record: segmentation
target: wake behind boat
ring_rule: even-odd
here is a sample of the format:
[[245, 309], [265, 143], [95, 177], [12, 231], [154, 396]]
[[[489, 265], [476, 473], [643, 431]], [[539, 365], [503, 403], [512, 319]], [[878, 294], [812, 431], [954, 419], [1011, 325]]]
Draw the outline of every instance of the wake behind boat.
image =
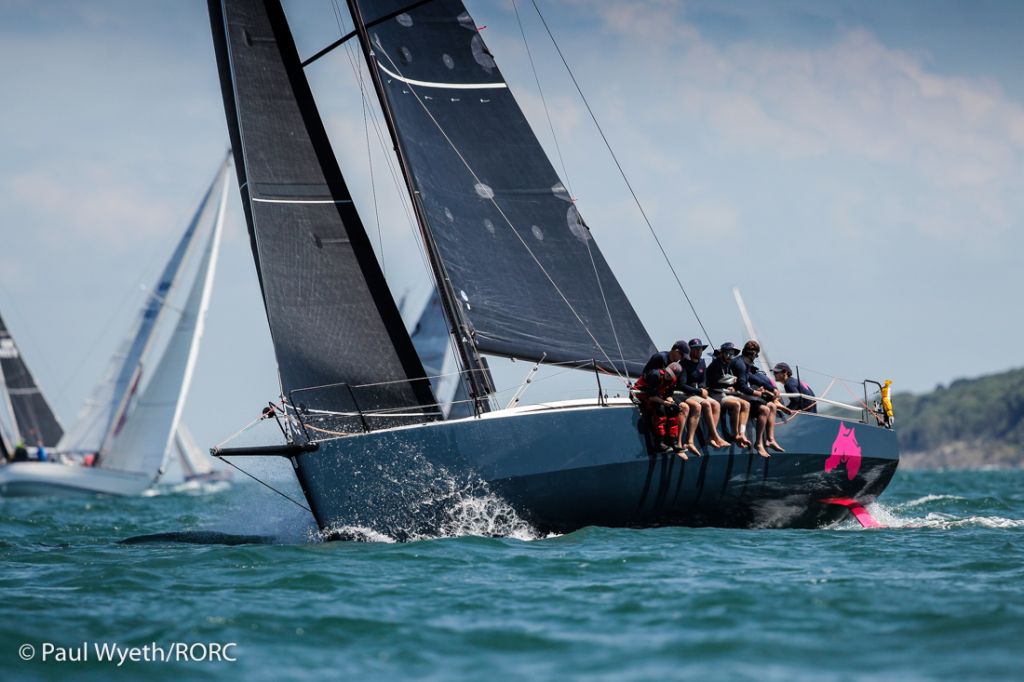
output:
[[[227, 191], [229, 157], [224, 160], [192, 220], [164, 268], [155, 288], [147, 297], [129, 335], [112, 359], [105, 375], [83, 407], [73, 427], [60, 438], [49, 461], [16, 461], [0, 468], [0, 496], [46, 495], [139, 495], [158, 479], [172, 448], [183, 458], [200, 462], [194, 442], [182, 429], [181, 415], [193, 373], [210, 296], [223, 223]], [[208, 464], [197, 475], [215, 476]], [[187, 475], [191, 465], [182, 465]]]
[[[423, 2], [348, 0], [355, 30], [305, 61], [301, 60], [278, 0], [209, 0], [211, 23], [240, 189], [282, 382], [278, 416], [288, 441], [286, 445], [218, 450], [215, 455], [280, 455], [289, 458], [320, 528], [362, 526], [400, 539], [437, 524], [450, 490], [496, 492], [540, 530], [568, 531], [592, 524], [641, 527], [665, 524], [812, 527], [843, 517], [849, 507], [870, 503], [887, 485], [899, 464], [895, 434], [875, 424], [868, 408], [854, 421], [802, 413], [776, 430], [790, 451], [767, 459], [736, 446], [714, 449], [703, 443], [705, 457], [684, 462], [673, 455], [652, 455], [631, 401], [606, 397], [607, 383], [616, 382], [624, 391], [654, 350], [652, 341], [508, 88], [473, 19], [459, 0]], [[403, 324], [329, 142], [302, 68], [349, 39], [358, 42], [397, 155], [473, 416], [450, 419]], [[595, 398], [525, 406], [516, 397], [500, 410], [485, 355], [573, 367], [595, 374]]]

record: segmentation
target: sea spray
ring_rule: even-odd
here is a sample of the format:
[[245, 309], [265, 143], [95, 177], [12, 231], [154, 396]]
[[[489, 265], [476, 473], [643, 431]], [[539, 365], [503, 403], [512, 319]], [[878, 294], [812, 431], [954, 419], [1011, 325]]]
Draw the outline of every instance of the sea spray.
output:
[[354, 509], [352, 516], [312, 536], [315, 540], [352, 540], [374, 542], [409, 541], [468, 536], [509, 537], [526, 540], [535, 539], [540, 536], [506, 501], [492, 491], [484, 481], [470, 473], [455, 474], [408, 446], [382, 452], [376, 460], [357, 469], [348, 493], [352, 498], [365, 501], [365, 505]]

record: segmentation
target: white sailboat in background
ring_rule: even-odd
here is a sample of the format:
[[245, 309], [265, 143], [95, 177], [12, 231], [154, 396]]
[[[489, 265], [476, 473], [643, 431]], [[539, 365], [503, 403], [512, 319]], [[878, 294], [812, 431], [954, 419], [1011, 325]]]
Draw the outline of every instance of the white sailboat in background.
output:
[[155, 289], [149, 294], [128, 337], [115, 354], [103, 378], [84, 405], [73, 427], [61, 438], [57, 448], [61, 465], [48, 462], [19, 462], [0, 468], [0, 494], [8, 496], [50, 494], [102, 494], [138, 495], [151, 486], [160, 475], [171, 452], [184, 453], [186, 474], [190, 467], [201, 473], [206, 470], [196, 447], [181, 425], [181, 414], [193, 374], [214, 276], [227, 196], [227, 176], [229, 161], [226, 157], [191, 222], [165, 266]]
[[200, 448], [184, 423], [179, 423], [171, 445], [171, 453], [176, 455], [182, 470], [183, 477], [186, 484], [201, 483], [208, 484], [231, 481], [230, 470], [220, 469], [215, 468], [210, 457]]

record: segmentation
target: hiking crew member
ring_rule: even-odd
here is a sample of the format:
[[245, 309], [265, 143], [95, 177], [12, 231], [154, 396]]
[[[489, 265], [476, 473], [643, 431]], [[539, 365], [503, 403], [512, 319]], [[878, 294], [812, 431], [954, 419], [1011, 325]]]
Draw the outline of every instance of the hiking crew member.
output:
[[673, 345], [669, 351], [663, 351], [655, 353], [647, 362], [641, 371], [641, 377], [645, 375], [649, 372], [656, 369], [663, 369], [672, 363], [679, 363], [688, 352], [688, 348], [687, 343], [683, 340], [678, 340]]
[[705, 378], [710, 397], [718, 402], [730, 413], [735, 433], [733, 440], [742, 447], [753, 447], [745, 433], [751, 405], [740, 398], [735, 386], [737, 379], [733, 372], [732, 361], [738, 354], [738, 350], [733, 343], [727, 342], [722, 344], [719, 350], [713, 352], [713, 359], [707, 367]]
[[801, 397], [790, 397], [786, 407], [791, 411], [803, 411], [813, 413], [817, 413], [816, 401], [804, 397], [814, 398], [815, 394], [806, 383], [800, 381], [794, 376], [790, 366], [784, 362], [779, 362], [773, 368], [773, 373], [777, 382], [784, 386], [784, 392], [788, 394], [797, 394]]
[[766, 458], [770, 457], [764, 442], [768, 410], [765, 405], [765, 401], [760, 398], [760, 391], [753, 388], [749, 382], [747, 365], [745, 359], [738, 353], [730, 362], [729, 367], [736, 380], [734, 384], [735, 395], [750, 404], [750, 412], [755, 420], [755, 441], [754, 448], [761, 456]]
[[[651, 369], [643, 374], [633, 386], [633, 394], [639, 405], [642, 417], [647, 423], [655, 453], [675, 452], [684, 459], [688, 459], [684, 449], [678, 445], [682, 407], [673, 399], [673, 392], [677, 382], [677, 373], [682, 374], [682, 368], [677, 362], [671, 362], [664, 368]], [[660, 353], [652, 357], [648, 364], [655, 362]]]
[[687, 423], [688, 439], [687, 443], [688, 449], [694, 450], [693, 441], [699, 422], [700, 415], [703, 414], [709, 430], [709, 444], [715, 448], [728, 447], [729, 443], [721, 437], [718, 431], [721, 407], [720, 403], [710, 396], [706, 384], [706, 373], [707, 367], [705, 361], [701, 356], [703, 351], [707, 347], [698, 337], [688, 341], [688, 354], [680, 362], [684, 373], [677, 379], [677, 390], [686, 395], [685, 401], [690, 407], [690, 416]]
[[773, 381], [757, 367], [756, 360], [760, 353], [760, 347], [757, 341], [751, 340], [744, 344], [741, 358], [745, 366], [747, 382], [753, 393], [763, 403], [757, 419], [760, 427], [762, 414], [764, 418], [764, 428], [759, 434], [759, 443], [780, 452], [785, 452], [775, 439], [775, 422], [778, 406], [779, 391]]

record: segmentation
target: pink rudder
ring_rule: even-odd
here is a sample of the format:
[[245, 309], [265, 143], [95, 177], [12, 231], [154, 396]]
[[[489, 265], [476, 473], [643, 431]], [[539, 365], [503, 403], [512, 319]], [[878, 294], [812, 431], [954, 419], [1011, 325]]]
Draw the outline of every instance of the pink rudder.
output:
[[861, 464], [861, 449], [856, 439], [854, 427], [847, 428], [842, 422], [839, 427], [839, 431], [833, 443], [831, 454], [825, 461], [825, 471], [827, 472], [837, 468], [841, 462], [846, 464], [848, 480], [852, 480], [858, 472]]

